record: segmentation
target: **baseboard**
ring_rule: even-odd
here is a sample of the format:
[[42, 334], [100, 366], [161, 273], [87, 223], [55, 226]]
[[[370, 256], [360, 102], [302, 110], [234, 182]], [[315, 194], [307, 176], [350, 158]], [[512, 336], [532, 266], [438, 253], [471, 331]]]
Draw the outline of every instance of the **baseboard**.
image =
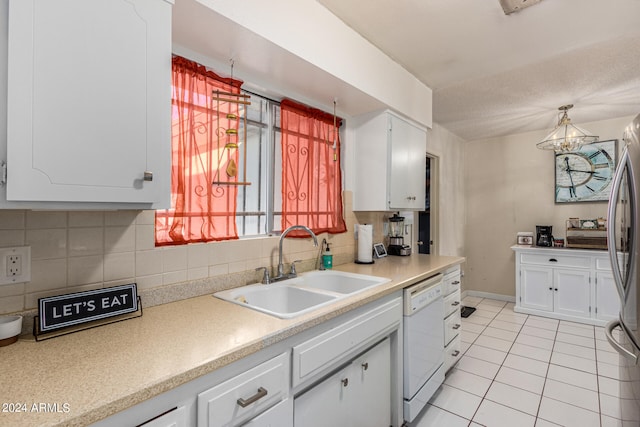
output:
[[461, 294], [463, 301], [465, 297], [469, 296], [482, 298], [486, 298], [509, 302], [515, 303], [515, 296], [511, 296], [499, 294], [480, 291], [469, 290], [465, 290]]

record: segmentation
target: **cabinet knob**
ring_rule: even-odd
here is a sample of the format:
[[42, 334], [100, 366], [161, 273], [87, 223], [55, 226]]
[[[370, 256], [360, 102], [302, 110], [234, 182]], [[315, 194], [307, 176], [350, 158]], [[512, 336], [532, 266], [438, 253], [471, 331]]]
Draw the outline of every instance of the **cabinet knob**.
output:
[[364, 371], [368, 370], [368, 362], [363, 362], [361, 366], [362, 366], [363, 370], [366, 370]]
[[461, 325], [460, 324], [456, 324], [451, 328], [455, 330], [456, 330], [460, 328]]
[[551, 258], [550, 257], [549, 262], [558, 262], [557, 259], [553, 258]]
[[348, 385], [348, 378], [344, 378], [346, 379], [342, 379], [341, 382], [343, 386], [343, 387], [347, 387]]
[[457, 357], [460, 353], [460, 351], [458, 350], [456, 350], [452, 352], [452, 356], [455, 357]]
[[451, 282], [452, 285], [456, 285], [460, 284], [460, 281], [456, 281], [458, 280]]
[[553, 290], [553, 288], [551, 287], [549, 287], [549, 290]]
[[453, 306], [457, 306], [461, 303], [458, 301], [453, 302], [451, 305]]
[[153, 173], [149, 171], [144, 171], [143, 178], [143, 180], [149, 182], [153, 181]]

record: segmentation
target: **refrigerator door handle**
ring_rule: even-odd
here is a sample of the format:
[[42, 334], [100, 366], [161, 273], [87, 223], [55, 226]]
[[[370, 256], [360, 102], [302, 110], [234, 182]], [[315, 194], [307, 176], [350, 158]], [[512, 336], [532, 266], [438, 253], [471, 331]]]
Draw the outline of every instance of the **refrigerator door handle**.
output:
[[[622, 157], [613, 177], [611, 189], [611, 195], [608, 206], [607, 222], [609, 226], [607, 230], [608, 250], [614, 281], [617, 289], [622, 307], [626, 304], [627, 295], [626, 288], [627, 283], [623, 283], [629, 280], [631, 276], [629, 271], [624, 281], [618, 261], [615, 232], [616, 222], [617, 201], [622, 181], [626, 168], [630, 167], [630, 159], [626, 146], [623, 150]], [[634, 207], [633, 203], [635, 198], [635, 188], [630, 188], [630, 206]], [[635, 231], [635, 221], [634, 214], [631, 214], [631, 229]], [[631, 239], [632, 245], [634, 239]]]
[[635, 365], [638, 361], [638, 357], [632, 352], [626, 349], [619, 343], [615, 339], [612, 334], [613, 329], [617, 327], [621, 327], [621, 323], [620, 320], [611, 320], [606, 324], [605, 329], [605, 333], [607, 340], [612, 347], [620, 354], [625, 357], [631, 360]]

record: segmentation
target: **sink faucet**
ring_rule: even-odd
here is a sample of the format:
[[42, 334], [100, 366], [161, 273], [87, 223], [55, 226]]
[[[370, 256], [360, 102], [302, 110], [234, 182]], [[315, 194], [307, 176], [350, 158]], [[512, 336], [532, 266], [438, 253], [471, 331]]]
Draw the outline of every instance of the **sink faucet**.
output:
[[292, 269], [292, 273], [288, 275], [284, 275], [283, 254], [283, 243], [284, 239], [288, 233], [294, 230], [303, 230], [307, 232], [313, 238], [313, 242], [314, 246], [318, 246], [317, 238], [315, 234], [312, 230], [305, 226], [301, 225], [293, 225], [284, 230], [280, 237], [279, 242], [279, 261], [277, 269], [277, 275], [271, 279], [272, 281], [281, 280], [292, 277], [295, 277], [296, 275], [295, 269]]

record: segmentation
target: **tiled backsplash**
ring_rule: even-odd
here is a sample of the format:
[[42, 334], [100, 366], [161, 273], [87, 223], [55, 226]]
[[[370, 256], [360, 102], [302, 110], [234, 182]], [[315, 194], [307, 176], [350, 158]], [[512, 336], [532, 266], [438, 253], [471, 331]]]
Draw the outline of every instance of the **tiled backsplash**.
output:
[[[52, 211], [0, 210], [0, 247], [29, 245], [31, 249], [31, 282], [0, 286], [0, 314], [36, 309], [38, 298], [79, 291], [136, 282], [142, 295], [156, 289], [162, 298], [143, 298], [143, 306], [172, 300], [167, 291], [188, 287], [182, 295], [191, 296], [208, 292], [213, 287], [235, 287], [257, 280], [261, 277], [254, 269], [263, 266], [276, 266], [278, 262], [278, 237], [249, 238], [231, 241], [156, 248], [154, 244], [154, 211]], [[345, 216], [348, 232], [338, 235], [320, 235], [320, 240], [325, 237], [331, 244], [335, 264], [350, 262], [354, 259], [355, 243], [353, 234], [354, 224], [357, 220], [351, 209], [351, 193], [345, 192]], [[284, 258], [286, 262], [303, 259], [298, 271], [314, 269], [319, 248], [314, 247], [309, 239], [286, 239], [284, 246]]]

